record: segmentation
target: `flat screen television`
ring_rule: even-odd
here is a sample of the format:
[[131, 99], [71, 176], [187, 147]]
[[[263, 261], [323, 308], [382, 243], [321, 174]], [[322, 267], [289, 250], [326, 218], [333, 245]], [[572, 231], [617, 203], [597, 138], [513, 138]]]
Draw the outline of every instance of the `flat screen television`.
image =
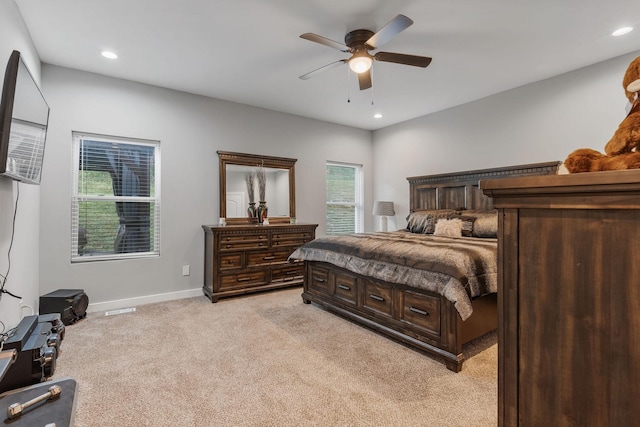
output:
[[13, 51], [9, 59], [5, 74], [0, 107], [0, 176], [31, 184], [40, 184], [49, 115], [49, 107], [36, 83], [18, 51]]

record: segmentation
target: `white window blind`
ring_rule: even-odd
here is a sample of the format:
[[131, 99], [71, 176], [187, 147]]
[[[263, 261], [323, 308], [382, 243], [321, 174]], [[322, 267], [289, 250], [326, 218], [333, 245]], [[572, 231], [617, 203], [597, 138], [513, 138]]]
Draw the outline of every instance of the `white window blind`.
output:
[[326, 187], [327, 191], [326, 198], [326, 234], [331, 235], [362, 232], [363, 226], [363, 209], [362, 196], [363, 192], [362, 169], [360, 165], [343, 164], [328, 162], [326, 172]]
[[71, 258], [73, 262], [139, 257], [158, 256], [160, 251], [160, 142], [116, 138], [85, 134], [74, 133], [74, 176], [72, 204], [72, 249]]

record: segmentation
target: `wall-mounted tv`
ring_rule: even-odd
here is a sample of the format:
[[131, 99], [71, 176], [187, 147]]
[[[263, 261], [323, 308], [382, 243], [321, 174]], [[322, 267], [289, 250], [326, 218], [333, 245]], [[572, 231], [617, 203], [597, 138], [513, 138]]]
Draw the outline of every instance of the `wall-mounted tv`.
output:
[[49, 107], [36, 83], [18, 51], [13, 51], [8, 62], [5, 74], [0, 107], [0, 175], [9, 178], [31, 184], [40, 184], [49, 115]]

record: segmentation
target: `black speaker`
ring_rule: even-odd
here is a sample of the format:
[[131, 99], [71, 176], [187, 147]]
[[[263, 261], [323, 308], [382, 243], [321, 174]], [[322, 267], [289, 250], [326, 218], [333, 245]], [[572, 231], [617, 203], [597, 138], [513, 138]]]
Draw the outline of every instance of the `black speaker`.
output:
[[86, 311], [89, 303], [89, 299], [83, 289], [60, 289], [50, 293], [40, 296], [39, 305], [39, 314], [52, 313], [60, 313], [62, 322], [66, 325], [72, 324], [86, 316]]

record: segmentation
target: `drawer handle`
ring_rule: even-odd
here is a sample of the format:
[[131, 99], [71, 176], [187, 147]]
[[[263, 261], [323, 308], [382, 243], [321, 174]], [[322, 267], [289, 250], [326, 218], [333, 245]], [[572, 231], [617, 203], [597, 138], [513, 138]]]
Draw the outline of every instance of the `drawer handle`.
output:
[[259, 246], [263, 246], [264, 244], [265, 243], [261, 242], [257, 245]]
[[430, 316], [430, 312], [416, 308], [412, 306], [410, 306], [409, 309], [411, 312], [426, 316]]
[[316, 282], [323, 283], [325, 282], [325, 279], [320, 278], [316, 277], [315, 280]]
[[374, 300], [381, 302], [383, 302], [386, 300], [382, 297], [374, 294], [370, 294], [369, 297]]
[[295, 275], [299, 272], [297, 270], [293, 270], [291, 271], [286, 271], [285, 274], [288, 275]]
[[267, 256], [263, 257], [263, 260], [268, 261], [266, 260], [271, 260], [275, 259], [275, 256]]
[[252, 278], [250, 277], [246, 277], [242, 278], [238, 278], [237, 281], [240, 282], [244, 282], [252, 280]]
[[227, 243], [226, 248], [231, 248], [231, 246], [232, 245], [228, 244]]
[[352, 289], [348, 286], [343, 284], [339, 284], [338, 287], [341, 289], [346, 290], [350, 290]]

